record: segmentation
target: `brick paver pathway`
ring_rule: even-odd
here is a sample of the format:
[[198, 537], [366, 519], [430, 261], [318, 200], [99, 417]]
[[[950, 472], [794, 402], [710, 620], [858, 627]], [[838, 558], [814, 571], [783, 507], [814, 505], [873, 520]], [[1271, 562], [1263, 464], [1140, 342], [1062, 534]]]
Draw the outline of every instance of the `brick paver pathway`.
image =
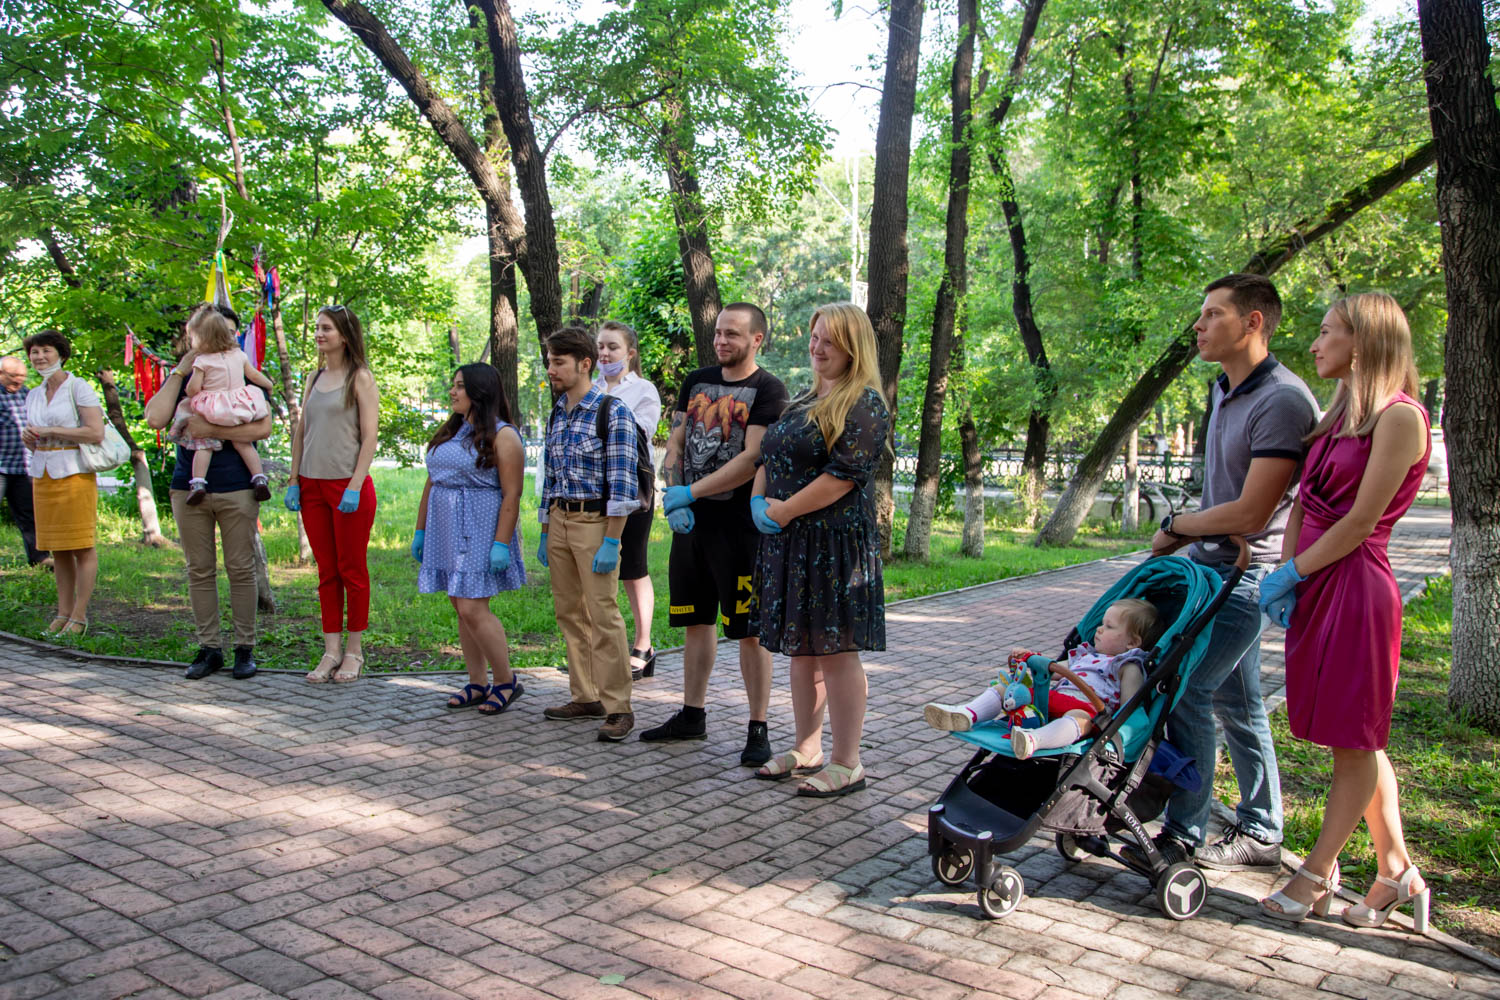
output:
[[[167, 670], [88, 666], [12, 648], [0, 654], [0, 997], [441, 997], [864, 998], [1265, 997], [1500, 997], [1500, 974], [1401, 931], [1360, 932], [1318, 920], [1297, 931], [1257, 918], [1253, 900], [1271, 886], [1269, 877], [1215, 877], [1212, 899], [1199, 918], [1179, 925], [1159, 916], [1144, 880], [1105, 860], [1066, 867], [1040, 839], [1011, 858], [1028, 878], [1028, 898], [1003, 922], [979, 920], [972, 892], [946, 892], [928, 873], [924, 810], [969, 754], [962, 743], [925, 729], [915, 705], [968, 691], [1009, 643], [1051, 647], [1096, 593], [1132, 561], [1118, 559], [891, 607], [889, 652], [870, 657], [869, 790], [837, 801], [797, 799], [789, 785], [751, 780], [737, 764], [745, 717], [732, 663], [724, 663], [712, 693], [709, 742], [667, 747], [595, 743], [592, 725], [544, 722], [539, 709], [566, 693], [562, 676], [536, 673], [516, 710], [494, 721], [437, 707], [452, 678], [402, 676], [315, 689], [286, 674], [238, 684], [223, 674], [194, 684]], [[1401, 565], [1440, 566], [1446, 531], [1442, 515], [1409, 518], [1397, 548]], [[659, 722], [678, 701], [676, 665], [666, 656], [657, 678], [638, 687], [635, 706], [643, 724]], [[772, 733], [779, 746], [791, 730], [781, 662]]]

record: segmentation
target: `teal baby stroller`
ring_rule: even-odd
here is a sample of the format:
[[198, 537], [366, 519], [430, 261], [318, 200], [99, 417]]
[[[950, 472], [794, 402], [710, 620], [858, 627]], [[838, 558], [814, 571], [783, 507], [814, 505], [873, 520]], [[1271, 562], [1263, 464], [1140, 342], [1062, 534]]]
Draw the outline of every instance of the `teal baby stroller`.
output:
[[[1112, 714], [1100, 711], [1093, 719], [1094, 733], [1066, 747], [1042, 750], [1021, 761], [1012, 754], [1007, 723], [993, 720], [952, 735], [979, 748], [928, 812], [928, 846], [934, 876], [945, 885], [958, 886], [975, 877], [980, 909], [986, 917], [999, 918], [1015, 910], [1025, 891], [1020, 871], [995, 859], [1022, 846], [1040, 830], [1054, 833], [1058, 852], [1071, 863], [1088, 855], [1113, 857], [1152, 882], [1161, 911], [1179, 921], [1197, 915], [1207, 896], [1207, 881], [1191, 862], [1168, 864], [1156, 849], [1143, 825], [1161, 814], [1175, 784], [1190, 785], [1199, 776], [1163, 738], [1167, 717], [1211, 641], [1211, 622], [1248, 567], [1249, 548], [1239, 538], [1240, 559], [1227, 577], [1181, 556], [1151, 558], [1129, 571], [1094, 604], [1065, 640], [1064, 653], [1093, 636], [1110, 604], [1133, 596], [1153, 603], [1164, 626], [1149, 653], [1142, 688]], [[1046, 722], [1049, 658], [1033, 655], [1028, 662], [1035, 692], [1034, 704]], [[1127, 832], [1145, 860], [1145, 865], [1111, 847], [1111, 839]]]

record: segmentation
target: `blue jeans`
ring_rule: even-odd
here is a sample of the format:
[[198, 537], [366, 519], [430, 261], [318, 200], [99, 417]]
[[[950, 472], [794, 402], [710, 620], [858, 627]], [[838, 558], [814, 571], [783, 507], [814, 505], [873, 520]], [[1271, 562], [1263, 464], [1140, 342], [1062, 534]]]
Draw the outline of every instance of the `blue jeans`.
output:
[[[1178, 788], [1168, 802], [1165, 829], [1189, 845], [1202, 846], [1210, 814], [1217, 746], [1214, 717], [1222, 724], [1241, 795], [1236, 812], [1239, 827], [1258, 840], [1278, 844], [1282, 838], [1282, 809], [1275, 751], [1261, 693], [1259, 637], [1263, 626], [1257, 602], [1260, 581], [1271, 567], [1252, 564], [1210, 626], [1210, 645], [1169, 718], [1168, 735], [1175, 746], [1195, 760], [1205, 782], [1196, 794]], [[1226, 577], [1232, 565], [1213, 568]]]

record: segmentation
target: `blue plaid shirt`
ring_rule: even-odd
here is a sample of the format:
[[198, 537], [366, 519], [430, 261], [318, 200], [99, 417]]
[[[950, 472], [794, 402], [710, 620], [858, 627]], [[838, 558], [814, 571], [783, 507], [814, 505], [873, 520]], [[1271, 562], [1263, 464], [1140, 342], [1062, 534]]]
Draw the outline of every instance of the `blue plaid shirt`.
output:
[[[550, 504], [555, 500], [587, 500], [603, 498], [606, 474], [609, 488], [605, 516], [629, 516], [639, 509], [636, 458], [636, 423], [628, 408], [592, 385], [570, 414], [566, 409], [567, 395], [559, 396], [551, 415], [546, 442], [546, 467], [539, 518], [542, 525], [548, 522]], [[601, 441], [597, 432], [598, 408], [602, 403], [612, 404], [607, 442]]]
[[28, 475], [30, 467], [30, 453], [22, 443], [22, 431], [26, 424], [26, 400], [29, 390], [23, 386], [20, 390], [12, 393], [0, 387], [0, 474], [13, 475]]

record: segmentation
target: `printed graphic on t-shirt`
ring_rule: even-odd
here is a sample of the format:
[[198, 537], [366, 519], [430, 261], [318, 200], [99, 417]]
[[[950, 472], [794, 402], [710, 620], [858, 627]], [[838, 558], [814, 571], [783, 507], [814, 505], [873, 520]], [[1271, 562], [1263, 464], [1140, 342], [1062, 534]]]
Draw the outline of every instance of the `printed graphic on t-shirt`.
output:
[[[692, 483], [717, 470], [745, 449], [746, 429], [758, 390], [751, 386], [729, 386], [698, 383], [683, 408], [686, 414], [684, 469], [686, 482]], [[729, 499], [733, 490], [712, 496], [712, 499]]]

